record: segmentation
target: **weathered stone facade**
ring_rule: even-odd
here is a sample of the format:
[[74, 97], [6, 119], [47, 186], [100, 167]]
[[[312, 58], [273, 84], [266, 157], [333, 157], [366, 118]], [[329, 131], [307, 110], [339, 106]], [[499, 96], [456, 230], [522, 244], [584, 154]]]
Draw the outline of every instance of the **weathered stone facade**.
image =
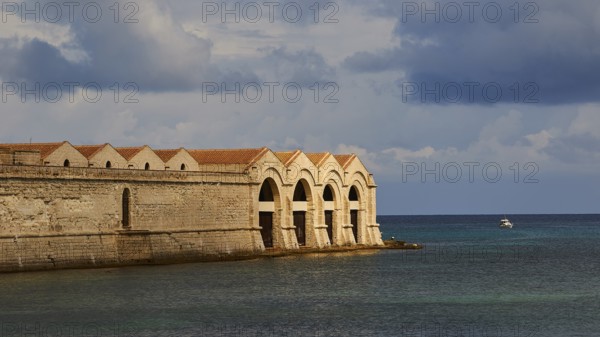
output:
[[[48, 149], [48, 144], [2, 144], [0, 151], [0, 271], [10, 271], [192, 261], [228, 256], [257, 254], [271, 247], [286, 250], [298, 249], [303, 246], [317, 248], [354, 245], [383, 246], [376, 219], [375, 186], [372, 176], [355, 155], [307, 154], [300, 151], [275, 153], [268, 149], [218, 150], [153, 150], [148, 147], [114, 149], [109, 144], [96, 147], [74, 146], [66, 142]], [[12, 157], [22, 152], [38, 154], [38, 164], [22, 164]]]

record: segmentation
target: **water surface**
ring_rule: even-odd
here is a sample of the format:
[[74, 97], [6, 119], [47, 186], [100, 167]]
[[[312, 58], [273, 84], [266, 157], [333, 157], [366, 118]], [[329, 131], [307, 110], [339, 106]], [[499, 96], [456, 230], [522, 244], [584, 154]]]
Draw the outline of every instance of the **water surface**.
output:
[[318, 254], [259, 260], [88, 270], [72, 270], [0, 275], [0, 320], [2, 336], [417, 336], [600, 336], [600, 248], [600, 215], [523, 215], [510, 217], [516, 227], [511, 230], [501, 230], [496, 227], [501, 215], [493, 216], [403, 216], [379, 217], [384, 238], [395, 238], [427, 245], [422, 251], [390, 251]]

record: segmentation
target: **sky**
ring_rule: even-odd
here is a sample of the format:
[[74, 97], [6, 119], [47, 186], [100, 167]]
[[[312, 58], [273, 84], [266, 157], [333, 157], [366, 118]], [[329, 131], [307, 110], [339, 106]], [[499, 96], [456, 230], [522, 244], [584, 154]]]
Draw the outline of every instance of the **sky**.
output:
[[493, 1], [452, 2], [379, 0], [365, 1], [248, 1], [146, 0], [142, 1], [42, 1], [2, 2], [0, 27], [1, 142], [46, 142], [67, 140], [74, 144], [110, 143], [119, 146], [147, 144], [156, 148], [240, 148], [268, 146], [274, 151], [297, 149], [312, 152], [355, 153], [374, 175], [378, 188], [378, 214], [503, 214], [532, 213], [600, 213], [600, 2], [595, 0]]

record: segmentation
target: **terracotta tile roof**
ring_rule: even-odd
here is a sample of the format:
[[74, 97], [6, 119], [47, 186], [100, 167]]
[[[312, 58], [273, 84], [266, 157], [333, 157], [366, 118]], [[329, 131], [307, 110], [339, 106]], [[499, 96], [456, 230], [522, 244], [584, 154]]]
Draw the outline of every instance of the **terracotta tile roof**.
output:
[[75, 146], [75, 147], [80, 153], [88, 159], [92, 158], [93, 156], [107, 146], [109, 144], [105, 144], [101, 145], [95, 145]]
[[130, 160], [136, 155], [143, 150], [146, 146], [143, 146], [139, 147], [123, 147], [115, 148], [116, 151], [127, 160], [129, 161]]
[[154, 150], [155, 153], [159, 156], [162, 161], [166, 163], [181, 151], [186, 151], [182, 149], [167, 149], [165, 150]]
[[10, 148], [11, 150], [24, 151], [39, 151], [42, 159], [46, 158], [59, 148], [59, 147], [68, 142], [63, 142], [59, 143], [32, 143], [10, 144], [0, 144], [0, 147]]
[[312, 161], [315, 166], [320, 167], [323, 162], [331, 155], [329, 152], [325, 152], [323, 153], [305, 153], [305, 155]]
[[344, 169], [348, 167], [351, 163], [354, 158], [356, 158], [356, 155], [352, 154], [348, 154], [350, 155], [334, 155], [334, 157], [338, 162]]
[[[202, 149], [187, 150], [183, 148], [178, 149], [152, 150], [163, 162], [167, 162], [180, 152], [185, 151], [189, 153], [200, 165], [213, 164], [241, 164], [250, 165], [256, 162], [270, 150], [264, 146], [263, 148], [245, 149]], [[59, 148], [65, 144], [71, 144], [66, 141], [65, 142], [49, 143], [31, 143], [9, 144], [0, 144], [0, 149], [10, 149], [10, 151], [39, 151], [42, 159], [46, 158]], [[286, 166], [289, 166], [297, 157], [303, 153], [300, 149], [293, 151], [288, 151], [274, 152], [275, 156]], [[82, 155], [89, 159], [110, 144], [106, 143], [101, 145], [84, 145], [75, 147]], [[115, 148], [116, 151], [127, 160], [130, 160], [148, 146], [140, 146], [138, 147], [123, 147]], [[315, 166], [320, 167], [332, 154], [328, 152], [320, 153], [304, 153]], [[345, 169], [358, 157], [354, 154], [345, 154], [341, 155], [333, 155], [336, 161]]]
[[261, 158], [266, 153], [270, 150], [264, 146], [263, 148], [251, 149], [233, 149], [211, 150], [187, 150], [190, 154], [200, 165], [207, 164], [244, 164], [248, 165], [252, 164]]
[[276, 157], [287, 167], [288, 166], [302, 153], [299, 149], [295, 151], [281, 152], [275, 152]]

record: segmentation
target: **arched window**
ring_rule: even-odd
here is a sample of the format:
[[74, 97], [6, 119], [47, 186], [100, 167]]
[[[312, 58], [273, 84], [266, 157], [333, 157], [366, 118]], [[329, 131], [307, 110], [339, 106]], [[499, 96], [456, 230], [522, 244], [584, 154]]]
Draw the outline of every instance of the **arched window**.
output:
[[180, 169], [181, 171], [185, 171], [186, 169], [186, 165], [185, 164], [181, 164], [181, 168]]
[[276, 218], [274, 213], [275, 207], [274, 197], [276, 192], [274, 191], [275, 183], [265, 180], [262, 185], [259, 194], [259, 222], [261, 237], [262, 237], [265, 248], [272, 248], [274, 245], [273, 234], [274, 222]]
[[330, 185], [327, 185], [323, 192], [323, 199], [325, 203], [324, 206], [324, 216], [325, 224], [327, 227], [327, 233], [329, 238], [330, 244], [334, 244], [333, 231], [334, 208], [333, 204], [334, 198], [333, 191]]
[[122, 227], [125, 228], [129, 228], [130, 226], [130, 202], [131, 196], [129, 188], [125, 188], [123, 192], [122, 199]]
[[326, 201], [334, 201], [333, 194], [331, 187], [332, 186], [327, 185], [324, 190], [323, 195], [323, 200]]
[[293, 212], [293, 223], [295, 227], [296, 236], [299, 245], [302, 246], [306, 245], [306, 226], [307, 194], [304, 186], [303, 181], [299, 181], [296, 185], [294, 192], [293, 199], [294, 203]]
[[262, 186], [259, 195], [259, 201], [262, 202], [273, 202], [274, 200], [273, 192], [269, 182], [265, 181]]
[[355, 186], [352, 186], [349, 193], [349, 200], [352, 201], [358, 201], [358, 194], [357, 190]]
[[150, 170], [150, 165], [151, 164], [147, 163], [145, 165], [145, 170]]
[[293, 201], [307, 201], [307, 198], [306, 193], [304, 187], [300, 181], [296, 186], [295, 191], [294, 189]]
[[111, 162], [109, 161], [107, 161], [106, 164], [106, 168], [111, 168], [112, 166]]
[[66, 159], [63, 164], [64, 167], [70, 167], [70, 161], [67, 159]]
[[350, 224], [353, 226], [352, 229], [356, 244], [359, 243], [359, 227], [360, 223], [359, 214], [359, 197], [357, 189], [355, 186], [352, 186], [349, 191], [350, 211]]

